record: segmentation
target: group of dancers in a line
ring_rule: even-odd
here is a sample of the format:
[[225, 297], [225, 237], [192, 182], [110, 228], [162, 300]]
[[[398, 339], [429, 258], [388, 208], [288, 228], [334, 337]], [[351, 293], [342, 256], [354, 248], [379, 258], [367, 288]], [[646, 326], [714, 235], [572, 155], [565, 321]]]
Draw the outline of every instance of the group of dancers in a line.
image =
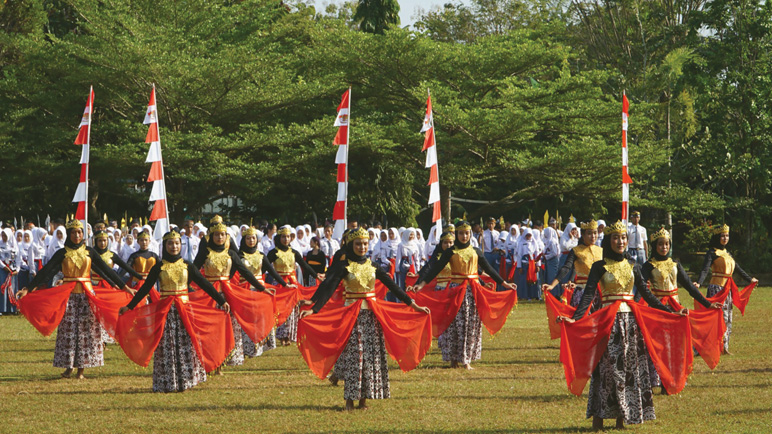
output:
[[[182, 258], [181, 234], [174, 229], [163, 236], [160, 259], [144, 253], [141, 271], [122, 263], [106, 246], [106, 234], [98, 230], [94, 235], [95, 248], [85, 246], [82, 222], [75, 220], [66, 224], [66, 242], [16, 297], [19, 310], [45, 336], [57, 331], [53, 366], [66, 369], [62, 375], [83, 378], [84, 369], [103, 365], [103, 342], [115, 339], [130, 359], [146, 367], [153, 358], [153, 391], [167, 392], [183, 391], [205, 380], [207, 373], [219, 373], [223, 365], [237, 365], [276, 346], [276, 340], [295, 341], [310, 369], [321, 378], [344, 381], [345, 409], [367, 408], [367, 400], [390, 397], [387, 353], [405, 372], [417, 367], [428, 351], [433, 337], [437, 338], [444, 362], [471, 369], [471, 363], [481, 357], [483, 325], [492, 335], [500, 331], [517, 300], [516, 285], [505, 281], [471, 242], [471, 225], [464, 221], [444, 227], [432, 256], [403, 291], [388, 272], [368, 259], [370, 236], [362, 227], [344, 232], [341, 246], [324, 274], [315, 272], [291, 246], [291, 231], [284, 226], [275, 233], [274, 248], [264, 255], [258, 248], [258, 233], [253, 227], [243, 228], [238, 246], [220, 217], [215, 217], [192, 262]], [[693, 284], [680, 264], [670, 259], [670, 234], [663, 229], [650, 236], [652, 257], [641, 267], [626, 256], [628, 227], [620, 222], [605, 227], [601, 247], [595, 246], [599, 230], [594, 220], [581, 223], [581, 242], [574, 248], [559, 273], [576, 276], [557, 297], [552, 294], [559, 279], [543, 285], [551, 332], [561, 338], [561, 356], [570, 390], [578, 394], [591, 377], [587, 413], [596, 429], [602, 429], [604, 419], [615, 419], [618, 426], [654, 419], [652, 388], [660, 385], [670, 393], [681, 392], [691, 361], [670, 356], [693, 345], [713, 368], [720, 352], [728, 353], [733, 303], [743, 310], [756, 281], [745, 273], [726, 250], [730, 231], [726, 225], [715, 228], [698, 282]], [[704, 310], [690, 311], [681, 305], [677, 293], [680, 284]], [[319, 284], [303, 287], [295, 275], [297, 265]], [[718, 337], [706, 335], [704, 325], [718, 318], [722, 326]], [[731, 276], [736, 272], [752, 284], [740, 292]], [[117, 263], [133, 276], [128, 285], [112, 268]], [[697, 290], [711, 272], [707, 299]], [[45, 288], [58, 272], [62, 277], [56, 286]], [[399, 302], [384, 301], [388, 292]]]

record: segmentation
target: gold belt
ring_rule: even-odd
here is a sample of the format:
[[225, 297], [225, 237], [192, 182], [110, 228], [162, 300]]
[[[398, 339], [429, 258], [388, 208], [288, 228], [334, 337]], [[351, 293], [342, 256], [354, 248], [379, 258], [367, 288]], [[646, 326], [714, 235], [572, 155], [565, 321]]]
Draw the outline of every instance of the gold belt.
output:
[[604, 307], [608, 305], [612, 304], [617, 301], [626, 301], [624, 302], [634, 301], [634, 295], [630, 294], [624, 294], [622, 295], [614, 295], [602, 296], [602, 303]]
[[472, 279], [477, 278], [480, 276], [477, 274], [453, 274], [449, 277], [452, 279]]
[[230, 277], [228, 276], [206, 276], [206, 279], [210, 282], [222, 281], [226, 281], [230, 280]]
[[587, 282], [588, 278], [588, 276], [585, 276], [577, 274], [575, 278], [575, 283], [579, 283], [583, 284]]
[[168, 291], [161, 291], [160, 294], [160, 298], [174, 297], [178, 297], [183, 303], [187, 303], [189, 300], [188, 293], [184, 292]]
[[675, 289], [668, 290], [664, 290], [652, 289], [652, 293], [656, 296], [659, 297], [672, 296], [677, 294], [678, 290], [678, 288], [673, 288]]
[[732, 274], [720, 273], [716, 272], [712, 272], [712, 276], [714, 277], [731, 278], [732, 276]]
[[281, 276], [290, 276], [295, 275], [295, 272], [293, 271], [287, 272], [281, 271], [277, 271], [277, 273]]
[[62, 282], [78, 282], [82, 284], [75, 286], [71, 293], [76, 294], [81, 294], [85, 292], [84, 283], [88, 282], [89, 286], [92, 284], [90, 277], [86, 278], [87, 277], [64, 277]]
[[369, 305], [367, 299], [375, 299], [376, 295], [375, 292], [360, 293], [344, 292], [344, 296], [345, 300], [344, 305], [348, 306], [352, 304], [358, 300], [363, 300], [360, 309], [369, 310]]

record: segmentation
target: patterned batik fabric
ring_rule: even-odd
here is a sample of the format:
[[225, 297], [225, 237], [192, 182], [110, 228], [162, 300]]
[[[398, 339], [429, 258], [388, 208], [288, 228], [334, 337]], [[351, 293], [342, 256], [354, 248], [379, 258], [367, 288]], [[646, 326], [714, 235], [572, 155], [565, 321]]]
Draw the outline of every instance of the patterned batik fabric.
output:
[[[729, 292], [722, 308], [723, 310], [723, 315], [726, 326], [726, 331], [723, 338], [723, 345], [724, 351], [728, 351], [729, 347], [729, 342], [732, 330], [733, 307], [732, 298], [732, 293]], [[709, 284], [707, 288], [707, 297], [712, 297], [722, 291], [723, 287], [713, 284]]]
[[338, 363], [341, 367], [336, 366], [336, 375], [345, 382], [344, 391], [344, 399], [349, 400], [372, 399], [386, 399], [390, 397], [390, 391], [385, 342], [382, 328], [372, 311], [363, 309], [359, 312], [358, 317], [347, 344], [340, 357]]
[[[468, 364], [481, 358], [482, 346], [482, 323], [476, 308], [473, 291], [467, 288], [465, 297], [454, 320], [438, 339], [438, 344], [441, 350], [443, 361], [450, 362], [457, 362], [463, 364]], [[450, 283], [451, 289], [459, 284]]]
[[587, 418], [594, 416], [606, 419], [623, 418], [626, 424], [636, 424], [655, 419], [655, 415], [650, 380], [648, 352], [633, 313], [629, 312], [619, 312], [616, 316], [610, 335], [606, 351], [601, 358], [591, 378], [587, 411]]
[[64, 316], [58, 327], [55, 348], [53, 366], [59, 368], [90, 368], [104, 365], [102, 325], [101, 326], [92, 312], [86, 294], [70, 294]]
[[177, 310], [176, 306], [172, 305], [167, 315], [162, 337], [154, 353], [153, 370], [153, 392], [180, 392], [193, 387], [199, 383], [206, 381], [206, 374], [202, 364], [194, 349], [191, 338], [186, 329]]
[[283, 340], [288, 340], [292, 342], [297, 342], [297, 330], [299, 315], [299, 308], [296, 306], [288, 317], [284, 324], [277, 327], [276, 332], [276, 339]]
[[230, 315], [235, 345], [226, 362], [227, 366], [238, 366], [243, 364], [245, 359], [245, 355], [243, 343], [243, 336], [246, 336], [243, 331], [235, 316], [231, 313]]

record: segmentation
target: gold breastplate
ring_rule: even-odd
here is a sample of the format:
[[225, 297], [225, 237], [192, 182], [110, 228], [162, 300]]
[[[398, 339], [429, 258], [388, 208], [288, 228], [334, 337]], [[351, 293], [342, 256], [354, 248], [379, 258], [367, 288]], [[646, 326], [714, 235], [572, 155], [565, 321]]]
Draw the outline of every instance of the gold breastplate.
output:
[[[107, 265], [109, 269], [112, 269], [114, 265], [113, 259], [113, 251], [108, 250], [100, 255], [100, 256], [103, 261]], [[92, 270], [91, 275], [92, 280], [97, 281], [101, 281], [102, 277], [100, 276]]]
[[132, 267], [136, 272], [145, 276], [149, 273], [150, 269], [157, 263], [155, 257], [150, 257], [144, 258], [146, 257], [137, 256], [134, 260]]
[[263, 255], [258, 252], [250, 254], [245, 252], [242, 260], [247, 269], [259, 278], [262, 274], [261, 268], [262, 268]]
[[576, 258], [574, 261], [574, 269], [577, 276], [577, 280], [584, 280], [583, 284], [589, 275], [593, 263], [602, 259], [602, 248], [596, 245], [588, 246], [582, 244], [574, 248], [573, 251]]
[[287, 249], [286, 251], [282, 251], [276, 248], [276, 259], [273, 264], [275, 269], [279, 273], [286, 274], [284, 275], [294, 273], [295, 269], [295, 257], [294, 253], [292, 249]]
[[[602, 300], [604, 305], [612, 303], [619, 300], [633, 301], [633, 290], [634, 282], [633, 267], [625, 258], [621, 261], [614, 261], [610, 259], [605, 259], [605, 267], [606, 271], [601, 278], [600, 283], [602, 294]], [[619, 312], [630, 312], [630, 308], [626, 303], [622, 303]]]
[[347, 267], [348, 273], [343, 279], [343, 283], [345, 292], [346, 306], [364, 298], [361, 309], [370, 309], [366, 299], [375, 297], [375, 292], [376, 269], [371, 263], [368, 258], [364, 263], [360, 264], [355, 262], [350, 262]]
[[474, 249], [471, 245], [463, 249], [453, 248], [454, 253], [451, 257], [449, 262], [451, 269], [451, 275], [459, 277], [453, 277], [452, 282], [457, 283], [461, 283], [467, 278], [461, 276], [476, 276], [478, 271], [478, 258]]
[[651, 289], [655, 296], [661, 297], [674, 295], [670, 292], [677, 291], [677, 264], [671, 259], [669, 258], [663, 261], [658, 261], [652, 260], [651, 262], [654, 267], [652, 271], [651, 282]]
[[65, 246], [65, 256], [61, 266], [63, 274], [65, 278], [90, 278], [91, 264], [91, 259], [85, 246], [82, 246], [76, 249], [71, 249]]
[[159, 275], [160, 290], [161, 298], [172, 296], [182, 296], [187, 297], [188, 291], [188, 266], [184, 260], [180, 259], [172, 263], [162, 260], [161, 271]]
[[208, 277], [216, 277], [229, 276], [232, 265], [232, 260], [228, 249], [227, 248], [220, 252], [213, 251], [211, 248], [207, 248], [208, 252], [207, 258], [204, 264], [204, 274]]
[[732, 256], [724, 249], [716, 249], [714, 253], [718, 256], [711, 265], [711, 270], [712, 274], [710, 284], [718, 285], [723, 287], [726, 283], [729, 277], [731, 277], [734, 271], [735, 266], [735, 262]]
[[449, 263], [438, 273], [437, 277], [437, 281], [440, 282], [446, 282], [450, 281], [452, 273], [452, 268], [449, 261]]

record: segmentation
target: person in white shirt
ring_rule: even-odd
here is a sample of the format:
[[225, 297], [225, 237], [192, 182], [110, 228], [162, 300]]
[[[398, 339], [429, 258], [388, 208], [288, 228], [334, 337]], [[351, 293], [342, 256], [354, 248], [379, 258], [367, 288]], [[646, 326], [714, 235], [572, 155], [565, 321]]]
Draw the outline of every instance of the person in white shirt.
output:
[[631, 214], [630, 224], [628, 224], [628, 251], [631, 257], [637, 263], [643, 266], [648, 258], [648, 253], [647, 232], [645, 228], [639, 224], [640, 222], [640, 212], [636, 211]]
[[496, 221], [494, 217], [489, 217], [486, 221], [486, 228], [483, 232], [481, 239], [481, 249], [483, 252], [485, 258], [494, 269], [498, 269], [500, 257], [499, 250], [497, 246], [500, 233], [495, 229]]
[[606, 224], [604, 220], [600, 219], [597, 221], [598, 225], [598, 238], [595, 244], [598, 246], [601, 246], [601, 243], [604, 237], [603, 230], [605, 228]]
[[324, 237], [321, 241], [320, 247], [331, 263], [334, 255], [340, 248], [339, 242], [332, 238], [333, 230], [333, 225], [327, 224], [324, 229]]

